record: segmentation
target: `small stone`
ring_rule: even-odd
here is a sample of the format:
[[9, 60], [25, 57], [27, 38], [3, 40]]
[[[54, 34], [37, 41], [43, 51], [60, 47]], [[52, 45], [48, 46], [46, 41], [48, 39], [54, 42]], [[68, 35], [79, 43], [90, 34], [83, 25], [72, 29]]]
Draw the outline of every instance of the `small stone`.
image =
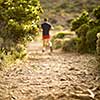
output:
[[76, 70], [74, 69], [76, 68], [72, 67], [68, 69], [71, 71], [72, 70]]
[[61, 77], [60, 81], [66, 81], [66, 79], [62, 78]]

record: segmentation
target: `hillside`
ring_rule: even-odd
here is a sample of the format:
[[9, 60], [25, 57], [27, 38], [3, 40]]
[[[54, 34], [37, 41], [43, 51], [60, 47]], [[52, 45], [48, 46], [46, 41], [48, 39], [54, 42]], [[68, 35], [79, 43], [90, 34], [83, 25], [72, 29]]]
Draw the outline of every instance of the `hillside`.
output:
[[48, 17], [50, 21], [55, 27], [55, 24], [57, 28], [57, 26], [61, 26], [65, 28], [65, 29], [68, 28], [69, 28], [71, 20], [75, 17], [76, 17], [85, 9], [90, 12], [92, 11], [92, 9], [99, 5], [100, 5], [100, 1], [98, 0], [40, 0], [41, 4], [41, 7], [42, 5], [44, 12], [42, 16], [41, 14], [41, 18]]

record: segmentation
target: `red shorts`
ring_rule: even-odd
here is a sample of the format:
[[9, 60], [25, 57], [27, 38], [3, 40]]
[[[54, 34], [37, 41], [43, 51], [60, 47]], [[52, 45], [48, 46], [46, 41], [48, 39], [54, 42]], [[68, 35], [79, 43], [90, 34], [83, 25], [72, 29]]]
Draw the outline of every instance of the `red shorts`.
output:
[[50, 35], [43, 35], [43, 39], [49, 39], [50, 37]]

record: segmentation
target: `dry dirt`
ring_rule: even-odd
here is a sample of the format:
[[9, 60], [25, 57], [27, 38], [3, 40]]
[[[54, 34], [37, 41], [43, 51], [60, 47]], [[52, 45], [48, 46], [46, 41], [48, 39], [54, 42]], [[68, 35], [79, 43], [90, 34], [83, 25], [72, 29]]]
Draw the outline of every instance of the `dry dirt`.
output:
[[54, 50], [54, 51], [51, 55], [48, 51], [44, 53], [41, 52], [41, 44], [38, 42], [33, 42], [29, 44], [28, 49], [28, 60], [21, 62], [16, 65], [16, 64], [12, 67], [4, 71], [0, 71], [0, 100], [100, 100], [100, 70], [97, 66], [97, 63], [95, 59], [95, 56], [87, 54], [84, 55], [76, 53], [65, 53], [60, 50]]

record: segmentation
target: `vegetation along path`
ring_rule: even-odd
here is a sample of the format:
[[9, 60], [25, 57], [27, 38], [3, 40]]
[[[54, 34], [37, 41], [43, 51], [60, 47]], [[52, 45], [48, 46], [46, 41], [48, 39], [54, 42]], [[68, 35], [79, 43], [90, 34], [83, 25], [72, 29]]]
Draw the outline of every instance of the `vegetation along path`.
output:
[[0, 71], [0, 100], [100, 100], [100, 72], [98, 66], [97, 68], [97, 63], [94, 56], [86, 54], [84, 55], [76, 53], [65, 53], [61, 51], [57, 50], [55, 50], [52, 54], [48, 53], [50, 51], [48, 51], [44, 53], [41, 52], [41, 43], [35, 41], [35, 42], [30, 43], [28, 47], [28, 60], [26, 61], [20, 62], [19, 64], [15, 65], [9, 69], [4, 71]]

